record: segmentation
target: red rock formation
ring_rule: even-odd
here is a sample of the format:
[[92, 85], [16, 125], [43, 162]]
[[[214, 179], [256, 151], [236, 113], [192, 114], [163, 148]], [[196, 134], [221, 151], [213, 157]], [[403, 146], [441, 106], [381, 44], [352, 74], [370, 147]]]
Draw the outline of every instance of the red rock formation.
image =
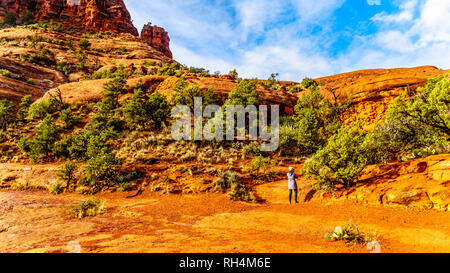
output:
[[36, 21], [49, 21], [53, 19], [56, 22], [60, 22], [66, 25], [72, 25], [73, 27], [81, 30], [108, 31], [123, 33], [129, 33], [135, 36], [138, 35], [137, 29], [133, 26], [130, 15], [123, 1], [124, 0], [0, 0], [0, 4], [7, 8], [0, 8], [0, 17], [3, 18], [7, 11], [14, 12], [19, 19], [24, 11], [28, 10], [32, 12]]
[[377, 123], [384, 119], [386, 111], [392, 103], [399, 95], [403, 95], [407, 96], [413, 94], [417, 88], [426, 84], [429, 78], [436, 77], [440, 75], [449, 73], [450, 71], [442, 70], [432, 66], [422, 66], [424, 67], [388, 69], [376, 69], [362, 70], [314, 79], [320, 85], [320, 89], [323, 94], [332, 100], [334, 99], [330, 91], [334, 91], [338, 98], [352, 102], [353, 111], [346, 117], [348, 123], [354, 121], [357, 117], [361, 117], [365, 120], [367, 128], [371, 128]]
[[153, 47], [155, 49], [161, 52], [166, 56], [170, 58], [173, 58], [172, 53], [169, 46], [170, 40], [170, 39], [167, 32], [162, 28], [157, 26], [152, 26], [148, 24], [143, 27], [141, 34], [142, 39], [143, 39], [150, 44], [149, 45]]

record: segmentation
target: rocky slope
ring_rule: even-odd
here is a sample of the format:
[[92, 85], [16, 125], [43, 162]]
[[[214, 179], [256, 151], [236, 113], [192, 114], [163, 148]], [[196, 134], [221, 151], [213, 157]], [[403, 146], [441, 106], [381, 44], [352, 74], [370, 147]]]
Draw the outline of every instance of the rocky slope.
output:
[[4, 17], [7, 11], [11, 11], [15, 13], [18, 18], [27, 10], [33, 13], [35, 22], [53, 20], [56, 22], [60, 22], [67, 26], [71, 25], [75, 28], [82, 30], [107, 31], [113, 31], [119, 33], [129, 33], [135, 36], [138, 36], [138, 30], [132, 25], [131, 17], [122, 0], [68, 0], [64, 1], [56, 0], [0, 0], [0, 4], [6, 8], [0, 9], [0, 17]]
[[315, 80], [320, 86], [321, 92], [329, 98], [333, 100], [332, 93], [329, 91], [335, 92], [339, 99], [351, 101], [353, 110], [347, 117], [349, 122], [356, 119], [356, 117], [363, 117], [367, 125], [372, 126], [384, 119], [386, 111], [396, 97], [400, 95], [407, 96], [413, 94], [417, 88], [426, 84], [428, 79], [434, 77], [444, 74], [449, 73], [449, 71], [439, 69], [433, 66], [422, 66], [424, 67], [388, 69], [375, 69], [363, 70], [329, 76], [316, 79]]
[[[78, 82], [85, 73], [78, 71], [76, 67], [80, 64], [78, 50], [78, 44], [81, 39], [89, 40], [91, 46], [86, 52], [85, 67], [96, 69], [101, 66], [104, 71], [111, 63], [127, 66], [132, 64], [141, 67], [143, 62], [159, 62], [163, 64], [171, 60], [138, 37], [122, 34], [104, 35], [100, 38], [95, 35], [85, 36], [52, 31], [36, 30], [21, 27], [0, 29], [0, 68], [12, 72], [9, 76], [0, 76], [0, 99], [7, 99], [17, 102], [26, 94], [32, 94], [35, 100], [42, 97], [46, 91], [72, 81]], [[58, 70], [64, 64], [71, 69], [65, 74]], [[41, 63], [36, 57], [41, 56], [43, 51], [45, 60], [53, 63]]]

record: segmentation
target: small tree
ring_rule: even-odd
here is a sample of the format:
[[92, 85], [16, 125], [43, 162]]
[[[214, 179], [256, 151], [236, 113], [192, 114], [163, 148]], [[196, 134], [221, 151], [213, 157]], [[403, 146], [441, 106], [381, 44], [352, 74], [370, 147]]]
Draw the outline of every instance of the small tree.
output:
[[70, 110], [70, 107], [61, 111], [60, 115], [59, 116], [59, 121], [63, 123], [64, 128], [70, 128], [77, 122], [78, 118], [73, 114], [71, 108]]
[[100, 104], [100, 110], [101, 112], [106, 114], [113, 110], [115, 110], [119, 105], [119, 100], [118, 102], [119, 96], [120, 94], [125, 93], [125, 91], [124, 87], [126, 83], [126, 80], [120, 77], [117, 77], [112, 80], [105, 83], [104, 82], [103, 89], [104, 89], [102, 102]]
[[314, 187], [325, 190], [333, 190], [338, 184], [347, 188], [355, 184], [364, 168], [368, 165], [368, 156], [366, 146], [366, 133], [361, 132], [361, 126], [357, 125], [350, 128], [342, 127], [330, 138], [325, 146], [317, 151], [310, 160], [306, 162], [303, 171], [308, 178], [313, 178], [318, 182]]
[[115, 178], [118, 171], [118, 167], [119, 161], [109, 148], [104, 147], [100, 153], [95, 156], [88, 159], [87, 164], [84, 168], [84, 178], [89, 185], [93, 187], [96, 192], [100, 190], [103, 186], [109, 182], [113, 182]]
[[254, 173], [253, 172], [254, 177], [259, 178], [260, 174], [260, 171], [262, 171], [262, 174], [266, 175], [274, 165], [274, 163], [271, 159], [270, 157], [265, 157], [260, 155], [260, 156], [255, 157], [251, 162], [251, 168]]
[[58, 129], [55, 127], [53, 118], [48, 114], [47, 116], [35, 130], [36, 137], [32, 140], [31, 147], [32, 158], [33, 160], [37, 159], [40, 155], [45, 154], [46, 157], [52, 151], [54, 143], [57, 141], [58, 133]]
[[144, 106], [144, 95], [143, 90], [139, 88], [134, 90], [134, 94], [130, 103], [128, 103], [125, 107], [124, 112], [127, 124], [131, 127], [138, 126], [144, 128], [147, 122], [146, 113]]
[[17, 25], [16, 24], [17, 21], [16, 16], [13, 12], [12, 12], [10, 11], [6, 13], [4, 21], [4, 24], [11, 26]]
[[309, 77], [303, 79], [301, 84], [304, 89], [309, 89], [310, 87], [314, 87], [313, 88], [318, 86], [316, 82], [311, 78], [307, 78]]
[[20, 108], [17, 113], [18, 117], [20, 120], [24, 120], [28, 114], [29, 109], [32, 103], [33, 103], [32, 96], [33, 95], [26, 95], [21, 99]]
[[65, 163], [57, 173], [57, 177], [65, 182], [66, 182], [66, 189], [69, 189], [71, 182], [74, 181], [75, 175], [75, 173], [78, 167], [76, 164], [70, 161], [66, 161]]
[[166, 97], [157, 93], [153, 93], [146, 102], [145, 105], [146, 114], [151, 121], [155, 127], [160, 128], [163, 123], [164, 122], [168, 119], [170, 114], [170, 110]]
[[21, 16], [21, 21], [22, 23], [27, 25], [33, 23], [34, 19], [34, 16], [32, 12], [28, 10], [27, 10], [23, 12]]
[[295, 126], [298, 133], [298, 144], [302, 147], [304, 154], [312, 154], [323, 146], [328, 138], [335, 133], [342, 123], [339, 117], [343, 112], [346, 106], [343, 106], [337, 103], [333, 104], [325, 98], [319, 91], [317, 87], [312, 87], [309, 92], [306, 92], [301, 95], [295, 107], [295, 118], [296, 122]]
[[14, 103], [13, 103], [8, 100], [1, 100], [0, 103], [0, 130], [5, 130], [9, 124], [13, 121], [14, 121], [14, 111], [15, 107]]
[[228, 99], [225, 101], [225, 105], [243, 105], [244, 107], [250, 105], [258, 105], [259, 103], [259, 96], [257, 92], [256, 91], [256, 86], [254, 82], [247, 80], [243, 80], [228, 94]]
[[194, 108], [194, 101], [195, 97], [201, 97], [202, 94], [200, 88], [197, 86], [188, 86], [180, 90], [175, 90], [175, 91], [172, 95], [172, 102], [176, 105], [185, 105], [189, 107], [193, 112]]
[[216, 93], [215, 93], [213, 88], [209, 88], [202, 91], [203, 103], [205, 106], [210, 105], [217, 104], [218, 102], [218, 98]]
[[394, 104], [388, 109], [386, 119], [374, 129], [374, 146], [371, 148], [378, 153], [377, 160], [380, 161], [393, 159], [412, 152], [413, 157], [422, 156], [426, 156], [430, 154], [449, 152], [448, 136], [450, 135], [450, 78], [446, 76], [441, 76], [437, 78], [431, 79], [425, 87], [417, 89], [417, 93], [410, 98], [400, 97], [396, 100]]
[[179, 63], [175, 62], [171, 62], [167, 63], [157, 71], [157, 75], [166, 76], [175, 76], [177, 73], [177, 71], [182, 69], [183, 68]]
[[44, 99], [38, 102], [32, 104], [29, 108], [28, 115], [33, 119], [40, 119], [45, 117], [46, 115], [51, 114], [57, 111], [58, 107], [54, 99], [50, 98], [51, 99]]
[[236, 69], [234, 69], [230, 71], [229, 74], [233, 79], [234, 80], [236, 80], [238, 77], [238, 71], [237, 73]]

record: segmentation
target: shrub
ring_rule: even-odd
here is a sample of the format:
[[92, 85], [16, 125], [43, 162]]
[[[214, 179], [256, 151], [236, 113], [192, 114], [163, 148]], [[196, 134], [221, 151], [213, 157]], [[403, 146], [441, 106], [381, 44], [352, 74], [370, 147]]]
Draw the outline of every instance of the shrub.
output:
[[26, 25], [33, 23], [34, 19], [34, 16], [31, 11], [27, 10], [23, 12], [21, 16], [21, 22]]
[[279, 129], [280, 143], [279, 148], [280, 146], [280, 151], [279, 151], [281, 155], [292, 154], [299, 154], [304, 151], [300, 151], [299, 141], [298, 136], [298, 130], [295, 125], [291, 124], [281, 124]]
[[330, 136], [334, 134], [341, 125], [341, 120], [339, 118], [348, 106], [348, 104], [333, 104], [324, 98], [316, 86], [308, 92], [302, 94], [299, 99], [295, 107], [295, 116], [296, 122], [295, 127], [297, 130], [297, 139], [298, 143], [301, 147], [303, 154], [312, 154], [322, 147]]
[[259, 103], [259, 97], [257, 92], [256, 91], [256, 84], [248, 80], [242, 80], [228, 95], [228, 99], [225, 101], [225, 105], [242, 105], [245, 107], [249, 105], [258, 105]]
[[64, 190], [62, 186], [62, 183], [58, 182], [54, 183], [56, 184], [53, 184], [52, 188], [50, 190], [51, 193], [55, 195], [57, 195], [61, 194]]
[[44, 118], [46, 115], [51, 114], [57, 111], [58, 109], [56, 102], [53, 98], [49, 98], [51, 99], [45, 99], [40, 101], [33, 104], [29, 107], [28, 115], [33, 119], [37, 119]]
[[239, 179], [236, 173], [232, 172], [227, 172], [229, 171], [224, 172], [220, 171], [222, 172], [218, 172], [218, 178], [215, 179], [212, 184], [215, 188], [216, 192], [221, 192], [223, 193], [230, 189], [233, 183], [237, 183]]
[[116, 180], [116, 184], [118, 184], [121, 190], [126, 191], [134, 190], [136, 186], [136, 184], [132, 182], [142, 177], [143, 175], [143, 173], [138, 170], [136, 170], [124, 175], [119, 175]]
[[68, 136], [65, 136], [60, 140], [55, 143], [53, 147], [53, 153], [58, 157], [63, 157], [67, 158], [71, 157], [71, 155], [69, 149], [72, 147], [73, 143], [73, 138], [75, 138], [71, 135], [66, 135]]
[[124, 111], [125, 116], [127, 123], [130, 127], [139, 126], [143, 127], [144, 128], [147, 121], [146, 112], [144, 106], [144, 92], [140, 89], [135, 89], [134, 94], [131, 101], [125, 106]]
[[65, 74], [63, 75], [69, 76], [73, 71], [72, 67], [71, 66], [71, 65], [64, 61], [59, 63], [58, 63], [57, 67], [55, 68], [59, 71], [63, 73]]
[[304, 90], [302, 86], [300, 85], [294, 85], [290, 87], [288, 91], [293, 94], [301, 92]]
[[250, 155], [254, 155], [258, 156], [261, 155], [260, 145], [258, 142], [254, 141], [247, 145], [242, 148], [242, 155], [245, 156]]
[[209, 70], [207, 70], [204, 68], [191, 67], [187, 69], [188, 74], [189, 73], [198, 74], [201, 76], [207, 76], [209, 74]]
[[175, 89], [175, 91], [172, 95], [172, 100], [173, 104], [178, 105], [185, 105], [189, 107], [193, 112], [194, 108], [194, 101], [195, 97], [201, 97], [201, 91], [199, 87], [197, 86], [187, 86], [181, 90]]
[[257, 200], [253, 191], [244, 184], [239, 182], [237, 182], [232, 184], [230, 193], [228, 195], [231, 200], [236, 201], [242, 201], [251, 203], [255, 203]]
[[35, 128], [35, 132], [36, 136], [30, 143], [30, 156], [33, 161], [37, 159], [42, 155], [48, 156], [48, 154], [52, 151], [54, 143], [56, 142], [58, 135], [58, 129], [54, 125], [54, 120], [49, 114], [41, 123], [38, 127]]
[[167, 63], [157, 71], [157, 75], [166, 76], [175, 76], [177, 73], [177, 71], [182, 69], [183, 68], [179, 63], [175, 62], [171, 62]]
[[279, 89], [281, 85], [279, 83], [276, 79], [279, 75], [278, 73], [272, 73], [270, 77], [269, 77], [267, 81], [263, 82], [259, 82], [259, 84], [269, 89], [277, 90]]
[[65, 163], [57, 173], [57, 177], [66, 183], [66, 189], [69, 189], [71, 182], [73, 182], [75, 179], [75, 173], [78, 167], [76, 164], [70, 161], [66, 161]]
[[62, 110], [59, 116], [59, 121], [63, 123], [65, 129], [66, 128], [71, 128], [77, 121], [78, 119], [75, 115], [74, 116], [70, 107], [63, 110]]
[[334, 231], [325, 234], [325, 239], [327, 240], [342, 241], [346, 241], [347, 246], [354, 243], [365, 244], [369, 242], [377, 241], [379, 237], [375, 234], [369, 235], [359, 231], [358, 225], [351, 223], [353, 222], [348, 222], [343, 229], [339, 226], [335, 227]]
[[314, 178], [318, 183], [314, 185], [316, 189], [329, 190], [333, 190], [338, 184], [346, 188], [354, 185], [358, 179], [361, 173], [368, 163], [368, 155], [366, 147], [366, 133], [361, 131], [360, 125], [349, 128], [342, 126], [336, 134], [329, 139], [326, 145], [315, 153], [312, 158], [305, 163], [303, 171], [308, 178]]
[[401, 97], [388, 109], [385, 121], [376, 127], [374, 131], [374, 137], [377, 143], [372, 148], [378, 152], [378, 159], [392, 159], [405, 153], [412, 152], [414, 156], [424, 156], [435, 153], [444, 153], [449, 151], [448, 136], [450, 133], [450, 78], [447, 76], [441, 76], [430, 80], [425, 87], [417, 89], [417, 94], [408, 99]]
[[218, 98], [216, 93], [215, 93], [213, 88], [208, 88], [202, 91], [203, 102], [203, 105], [208, 106], [206, 105], [211, 105], [219, 103], [218, 102]]
[[232, 70], [228, 73], [235, 81], [238, 77], [238, 71], [237, 73], [236, 69], [234, 69]]
[[273, 167], [275, 163], [274, 162], [270, 157], [264, 157], [260, 155], [251, 160], [251, 167], [254, 177], [259, 178], [261, 174], [265, 175], [269, 175], [272, 167]]
[[126, 82], [125, 78], [117, 77], [112, 80], [105, 83], [104, 83], [103, 87], [104, 91], [103, 92], [103, 96], [102, 100], [100, 104], [100, 112], [104, 114], [107, 114], [111, 111], [116, 109], [119, 105], [119, 95], [125, 93], [126, 90], [124, 88]]
[[147, 115], [152, 123], [155, 127], [160, 128], [163, 123], [168, 119], [170, 114], [170, 110], [166, 97], [157, 93], [153, 93], [145, 103], [145, 107]]
[[157, 93], [153, 93], [146, 101], [144, 98], [144, 92], [140, 89], [135, 89], [135, 92], [132, 98], [132, 101], [125, 106], [124, 112], [128, 125], [131, 127], [139, 126], [140, 127], [145, 128], [147, 124], [151, 123], [154, 127], [160, 128], [163, 122], [167, 120], [170, 114], [168, 104], [166, 99], [164, 96]]
[[95, 197], [91, 197], [83, 201], [79, 201], [77, 205], [72, 205], [69, 209], [69, 214], [75, 216], [73, 217], [80, 218], [91, 217], [99, 215], [105, 213], [106, 211], [104, 203], [99, 199]]
[[87, 50], [90, 48], [91, 44], [91, 42], [89, 40], [85, 39], [80, 39], [78, 44], [82, 49]]
[[11, 26], [12, 26], [16, 25], [17, 21], [16, 16], [13, 12], [10, 11], [6, 13], [4, 20], [4, 24]]
[[29, 138], [27, 137], [21, 137], [18, 142], [18, 144], [17, 144], [20, 150], [24, 153], [29, 153], [31, 150], [31, 142]]
[[17, 115], [20, 120], [24, 120], [28, 114], [29, 109], [33, 101], [32, 99], [32, 95], [26, 95], [21, 99], [20, 108], [17, 113]]
[[11, 76], [11, 72], [9, 70], [5, 69], [0, 69], [0, 75], [2, 76], [9, 77]]
[[310, 87], [314, 87], [313, 88], [318, 86], [316, 82], [313, 79], [309, 78], [304, 78], [302, 81], [301, 85], [303, 88], [304, 89], [309, 89]]
[[5, 130], [12, 121], [13, 123], [15, 116], [14, 118], [14, 113], [15, 105], [11, 101], [4, 99], [6, 100], [0, 100], [0, 130]]
[[86, 183], [93, 188], [95, 192], [100, 191], [103, 187], [109, 183], [114, 181], [118, 170], [118, 166], [119, 162], [114, 153], [108, 148], [104, 147], [99, 153], [95, 155], [91, 154], [91, 157], [87, 160], [87, 164], [84, 168], [84, 176], [83, 178]]

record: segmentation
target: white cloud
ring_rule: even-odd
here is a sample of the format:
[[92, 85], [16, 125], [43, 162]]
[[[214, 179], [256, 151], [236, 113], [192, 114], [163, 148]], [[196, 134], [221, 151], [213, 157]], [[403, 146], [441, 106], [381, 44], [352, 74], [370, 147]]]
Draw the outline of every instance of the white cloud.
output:
[[220, 59], [213, 56], [205, 56], [200, 53], [194, 52], [180, 45], [173, 43], [171, 46], [171, 50], [175, 56], [182, 56], [182, 58], [177, 58], [178, 61], [187, 66], [202, 67], [209, 69], [212, 74], [216, 71], [220, 71], [223, 74], [227, 73], [233, 69], [235, 69], [233, 65], [225, 61]]
[[238, 68], [240, 75], [246, 77], [255, 77], [264, 78], [273, 73], [279, 73], [280, 79], [289, 80], [299, 80], [305, 77], [315, 77], [332, 72], [330, 64], [325, 58], [319, 55], [310, 55], [305, 52], [301, 52], [298, 47], [276, 46], [272, 46], [261, 46], [252, 50], [246, 51], [243, 55], [243, 62]]
[[389, 30], [391, 31], [382, 32], [378, 33], [375, 39], [376, 44], [377, 44], [382, 48], [389, 50], [396, 51], [402, 53], [409, 53], [413, 52], [415, 48], [409, 36], [399, 31], [395, 30]]
[[375, 15], [371, 20], [386, 23], [396, 23], [407, 22], [411, 21], [414, 17], [414, 12], [416, 5], [417, 7], [418, 0], [408, 0], [400, 5], [399, 10], [400, 8], [400, 13], [388, 14], [384, 11]]
[[[219, 70], [224, 74], [235, 67], [241, 76], [267, 78], [272, 72], [280, 73], [280, 79], [289, 80], [299, 80], [303, 77], [318, 77], [358, 69], [404, 67], [423, 65], [434, 65], [444, 68], [450, 65], [450, 0], [398, 0], [398, 9], [394, 12], [381, 12], [370, 19], [376, 29], [375, 33], [358, 36], [351, 32], [351, 42], [347, 49], [333, 55], [328, 50], [330, 44], [340, 37], [347, 37], [348, 29], [335, 32], [333, 14], [346, 0], [281, 0], [277, 1], [265, 0], [223, 0], [213, 1], [191, 0], [155, 0], [151, 1], [125, 0], [129, 9], [139, 28], [149, 20], [153, 23], [164, 27], [171, 37], [171, 47], [176, 60], [189, 66], [205, 67], [212, 72]], [[311, 34], [313, 28], [320, 30]]]
[[446, 0], [410, 0], [401, 4], [399, 12], [390, 14], [382, 13], [378, 14], [371, 19], [378, 24], [379, 31], [375, 34], [358, 37], [354, 39], [353, 43], [346, 52], [341, 53], [339, 57], [339, 63], [343, 64], [341, 70], [350, 70], [362, 68], [383, 68], [408, 67], [426, 65], [434, 65], [440, 68], [449, 68], [450, 60], [450, 15], [450, 1]]

